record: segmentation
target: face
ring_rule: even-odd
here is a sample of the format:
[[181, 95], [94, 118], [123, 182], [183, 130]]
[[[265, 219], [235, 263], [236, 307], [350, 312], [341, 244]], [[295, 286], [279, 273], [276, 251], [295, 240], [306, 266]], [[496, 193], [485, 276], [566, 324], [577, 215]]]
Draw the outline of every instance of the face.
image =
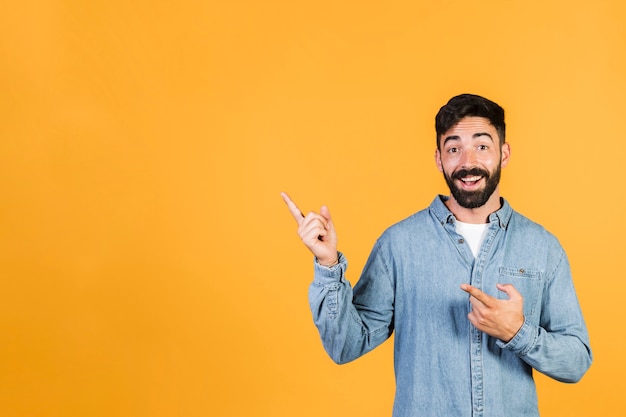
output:
[[498, 134], [487, 118], [479, 117], [467, 117], [462, 119], [439, 138], [440, 149], [436, 150], [436, 160], [438, 168], [443, 174], [452, 196], [460, 206], [471, 209], [484, 206], [489, 200], [498, 187], [501, 168], [507, 164], [510, 152], [509, 146], [506, 142], [501, 149]]

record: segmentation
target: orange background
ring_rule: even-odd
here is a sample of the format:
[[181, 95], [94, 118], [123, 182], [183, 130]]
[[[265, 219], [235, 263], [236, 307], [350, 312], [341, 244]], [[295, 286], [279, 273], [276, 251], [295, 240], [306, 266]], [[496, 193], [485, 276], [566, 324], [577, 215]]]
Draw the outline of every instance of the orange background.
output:
[[305, 212], [329, 204], [339, 232], [340, 247], [350, 259], [349, 277], [355, 282], [374, 241], [384, 228], [429, 204], [435, 194], [448, 192], [434, 162], [434, 114], [451, 96], [465, 91], [484, 95], [505, 106], [513, 158], [503, 173], [502, 192], [514, 208], [556, 233], [569, 254], [580, 299], [589, 326], [595, 362], [580, 384], [566, 385], [537, 376], [542, 416], [615, 416], [626, 410], [623, 314], [625, 212], [622, 148], [626, 84], [626, 7], [622, 1], [385, 1], [39, 1], [4, 3], [0, 19], [0, 416], [17, 416], [390, 416], [393, 392], [392, 342], [353, 363], [337, 367], [325, 355], [308, 311], [307, 290], [312, 271], [312, 258], [296, 237], [295, 226], [278, 193], [287, 190]]

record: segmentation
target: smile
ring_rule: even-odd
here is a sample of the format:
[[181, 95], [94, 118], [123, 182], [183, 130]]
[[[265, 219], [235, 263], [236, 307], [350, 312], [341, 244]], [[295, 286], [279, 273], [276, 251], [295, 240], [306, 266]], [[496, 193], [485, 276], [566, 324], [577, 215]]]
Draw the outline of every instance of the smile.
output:
[[467, 176], [469, 177], [460, 178], [460, 179], [464, 184], [469, 185], [473, 185], [475, 184], [483, 178], [482, 176]]

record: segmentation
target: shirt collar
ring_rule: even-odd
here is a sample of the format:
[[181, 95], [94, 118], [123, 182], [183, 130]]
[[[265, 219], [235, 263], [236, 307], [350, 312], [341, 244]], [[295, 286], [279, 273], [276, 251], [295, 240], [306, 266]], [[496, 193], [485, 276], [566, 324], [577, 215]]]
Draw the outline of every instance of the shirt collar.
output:
[[[445, 203], [449, 198], [448, 196], [438, 195], [433, 201], [430, 206], [430, 210], [442, 225], [446, 223], [453, 223], [456, 219], [451, 211], [446, 207]], [[512, 215], [513, 211], [510, 205], [505, 199], [501, 197], [501, 208], [489, 215], [489, 223], [496, 223], [501, 229], [506, 229]]]

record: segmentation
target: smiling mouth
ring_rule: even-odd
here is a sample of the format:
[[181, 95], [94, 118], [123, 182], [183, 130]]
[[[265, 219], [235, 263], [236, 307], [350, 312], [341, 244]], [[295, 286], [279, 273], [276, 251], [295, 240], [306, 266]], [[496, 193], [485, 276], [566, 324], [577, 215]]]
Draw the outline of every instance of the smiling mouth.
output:
[[480, 176], [466, 176], [468, 177], [459, 178], [459, 179], [464, 185], [471, 186], [476, 184], [484, 177]]

